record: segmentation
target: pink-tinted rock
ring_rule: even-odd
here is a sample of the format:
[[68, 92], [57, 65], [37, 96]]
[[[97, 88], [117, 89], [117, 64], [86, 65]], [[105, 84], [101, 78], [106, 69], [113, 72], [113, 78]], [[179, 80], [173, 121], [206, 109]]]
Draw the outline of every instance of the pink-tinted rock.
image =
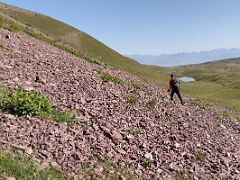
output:
[[[24, 117], [19, 118], [11, 115], [0, 113], [0, 145], [9, 150], [21, 147], [32, 147], [28, 151], [39, 163], [48, 166], [52, 165], [71, 173], [81, 174], [78, 169], [86, 162], [96, 165], [96, 160], [92, 157], [97, 157], [105, 162], [114, 162], [122, 166], [129, 164], [138, 175], [144, 179], [153, 179], [159, 168], [162, 172], [161, 179], [174, 177], [174, 171], [191, 171], [194, 175], [208, 179], [220, 175], [226, 179], [239, 179], [240, 143], [239, 131], [240, 127], [239, 123], [226, 120], [219, 116], [221, 109], [212, 105], [213, 112], [209, 113], [201, 107], [193, 107], [188, 104], [189, 97], [183, 96], [186, 102], [184, 106], [170, 102], [166, 90], [162, 87], [147, 83], [123, 71], [88, 63], [87, 61], [75, 57], [47, 44], [29, 37], [22, 33], [12, 33], [0, 29], [0, 35], [1, 44], [8, 48], [9, 53], [17, 55], [10, 58], [0, 52], [0, 70], [3, 86], [13, 90], [18, 87], [28, 90], [32, 90], [42, 93], [52, 102], [53, 106], [64, 111], [69, 111], [75, 114], [76, 123], [71, 127], [66, 124], [58, 124], [38, 118]], [[100, 74], [95, 71], [108, 73], [119, 77], [130, 84], [132, 82], [141, 84], [141, 89], [135, 89], [130, 86], [123, 86], [113, 83], [103, 83]], [[157, 98], [157, 106], [150, 109], [146, 104], [153, 98]], [[137, 104], [129, 104], [128, 99], [129, 95], [139, 97]], [[149, 164], [144, 158], [148, 152], [147, 157], [154, 161]], [[10, 33], [11, 39], [7, 40], [3, 37]], [[39, 76], [39, 82], [35, 82], [37, 72]]]

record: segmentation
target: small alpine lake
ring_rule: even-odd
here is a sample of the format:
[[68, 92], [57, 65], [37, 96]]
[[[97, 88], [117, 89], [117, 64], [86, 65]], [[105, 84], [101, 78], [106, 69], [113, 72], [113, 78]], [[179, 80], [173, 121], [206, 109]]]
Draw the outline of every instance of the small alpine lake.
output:
[[195, 81], [195, 79], [191, 77], [188, 77], [184, 76], [177, 79], [181, 80], [179, 81], [187, 82], [191, 82]]

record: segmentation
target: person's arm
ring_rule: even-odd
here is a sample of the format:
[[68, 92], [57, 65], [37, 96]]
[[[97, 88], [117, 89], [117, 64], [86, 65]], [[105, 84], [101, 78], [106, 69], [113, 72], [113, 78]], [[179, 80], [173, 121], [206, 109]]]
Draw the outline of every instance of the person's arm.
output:
[[170, 92], [171, 88], [171, 80], [169, 80], [169, 85], [168, 92]]

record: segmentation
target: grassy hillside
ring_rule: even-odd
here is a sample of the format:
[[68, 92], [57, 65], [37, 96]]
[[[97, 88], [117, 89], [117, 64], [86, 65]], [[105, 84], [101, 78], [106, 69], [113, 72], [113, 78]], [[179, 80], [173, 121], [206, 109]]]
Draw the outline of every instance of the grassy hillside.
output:
[[4, 27], [12, 31], [22, 31], [37, 38], [63, 49], [80, 57], [95, 63], [102, 63], [111, 67], [124, 70], [143, 79], [165, 86], [167, 85], [167, 81], [171, 72], [176, 71], [178, 76], [185, 75], [194, 77], [198, 81], [193, 83], [184, 83], [183, 88], [184, 93], [196, 97], [213, 100], [219, 102], [232, 108], [240, 109], [240, 82], [239, 78], [240, 67], [238, 59], [232, 60], [220, 61], [198, 65], [183, 66], [175, 68], [164, 68], [156, 66], [143, 65], [127, 57], [123, 56], [87, 34], [64, 23], [56, 20], [50, 17], [4, 4], [0, 2], [0, 26]]
[[[154, 66], [147, 66], [139, 64], [139, 63], [116, 52], [102, 43], [85, 33], [66, 24], [56, 20], [50, 17], [11, 6], [1, 3], [0, 4], [0, 11], [6, 26], [13, 23], [23, 27], [21, 28], [23, 31], [27, 29], [36, 32], [40, 33], [45, 36], [55, 41], [60, 43], [66, 47], [68, 47], [72, 49], [86, 59], [90, 59], [98, 62], [102, 62], [107, 65], [120, 69], [125, 70], [132, 74], [139, 76], [148, 80], [152, 80], [159, 83], [159, 79], [164, 79], [167, 77], [160, 77], [167, 69]], [[6, 23], [9, 19], [10, 16], [12, 22]]]
[[189, 83], [184, 85], [184, 91], [189, 94], [193, 96], [197, 96], [197, 97], [209, 99], [223, 103], [225, 105], [233, 107], [240, 110], [240, 78], [239, 80], [240, 74], [240, 58], [235, 58], [237, 59], [232, 59], [216, 61], [200, 64], [184, 66], [181, 66], [173, 69], [180, 75], [194, 77], [198, 82]]

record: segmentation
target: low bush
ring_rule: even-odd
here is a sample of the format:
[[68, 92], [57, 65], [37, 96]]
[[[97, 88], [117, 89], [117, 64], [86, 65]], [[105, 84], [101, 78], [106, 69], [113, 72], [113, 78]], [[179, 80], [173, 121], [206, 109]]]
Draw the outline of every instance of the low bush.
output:
[[145, 168], [150, 167], [153, 162], [151, 159], [144, 157], [142, 157], [141, 160], [141, 165]]
[[128, 99], [128, 103], [135, 104], [138, 102], [139, 98], [139, 97], [131, 95], [129, 96], [128, 97], [127, 101]]
[[197, 178], [196, 177], [198, 178], [196, 179], [201, 179], [202, 178], [198, 177], [197, 176], [190, 172], [181, 171], [177, 171], [179, 172], [176, 172], [175, 177], [176, 180], [193, 180]]
[[48, 115], [50, 119], [56, 120], [55, 121], [60, 123], [64, 122], [70, 124], [72, 124], [74, 121], [74, 115], [68, 112], [62, 111], [58, 109], [53, 109], [51, 113]]
[[33, 91], [29, 92], [20, 89], [14, 90], [16, 91], [11, 92], [4, 88], [0, 88], [0, 109], [5, 112], [7, 112], [14, 115], [21, 116], [36, 116], [45, 118], [53, 120], [57, 122], [65, 122], [71, 124], [74, 122], [74, 116], [68, 112], [61, 111], [58, 109], [54, 109], [51, 104], [49, 100], [44, 96], [39, 93]]
[[105, 82], [112, 82], [116, 84], [119, 84], [123, 86], [125, 83], [121, 78], [114, 76], [111, 75], [107, 73], [103, 73], [101, 76], [101, 77], [104, 83]]
[[130, 86], [136, 90], [137, 90], [141, 89], [141, 85], [138, 83], [132, 83], [134, 82], [130, 83]]
[[4, 93], [7, 95], [2, 103], [2, 105], [1, 107], [3, 110], [15, 115], [20, 116], [28, 115], [33, 116], [39, 116], [43, 114], [44, 113], [50, 113], [52, 110], [49, 100], [42, 95], [38, 93], [34, 92], [27, 92], [20, 89], [17, 89], [17, 90], [11, 93]]
[[203, 161], [207, 158], [207, 154], [204, 152], [197, 152], [196, 151], [195, 156], [198, 161]]
[[152, 100], [148, 101], [147, 106], [148, 104], [148, 107], [154, 108], [156, 106], [157, 102], [157, 100], [155, 99], [150, 99]]
[[129, 130], [129, 134], [136, 136], [139, 134], [140, 134], [140, 130], [137, 128], [133, 128]]

